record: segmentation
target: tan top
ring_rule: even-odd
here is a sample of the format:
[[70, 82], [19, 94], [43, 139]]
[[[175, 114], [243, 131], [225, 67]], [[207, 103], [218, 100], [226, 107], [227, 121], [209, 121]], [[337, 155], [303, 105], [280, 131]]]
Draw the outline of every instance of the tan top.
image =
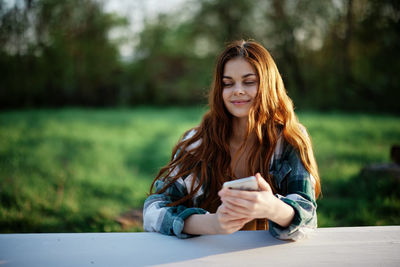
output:
[[245, 224], [241, 230], [241, 231], [256, 230], [268, 230], [268, 220], [266, 219], [255, 219]]

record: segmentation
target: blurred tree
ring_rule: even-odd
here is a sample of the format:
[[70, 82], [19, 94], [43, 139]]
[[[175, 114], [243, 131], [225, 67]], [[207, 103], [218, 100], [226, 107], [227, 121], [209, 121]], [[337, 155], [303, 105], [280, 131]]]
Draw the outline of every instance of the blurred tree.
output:
[[312, 75], [314, 72], [313, 67], [312, 56], [313, 52], [320, 49], [324, 33], [333, 19], [332, 8], [332, 1], [295, 0], [289, 1], [281, 1], [273, 0], [268, 2], [264, 8], [262, 8], [266, 25], [264, 35], [261, 40], [265, 43], [276, 61], [290, 96], [293, 98], [296, 105], [302, 107], [315, 107], [318, 105], [312, 98], [315, 93], [315, 89], [312, 83], [317, 78]]
[[117, 52], [117, 43], [110, 41], [108, 33], [113, 27], [127, 27], [127, 20], [104, 12], [101, 3], [95, 0], [76, 0], [66, 1], [44, 0], [24, 0], [9, 8], [0, 0], [0, 106], [6, 107], [65, 105], [85, 105], [188, 104], [202, 102], [210, 84], [216, 57], [227, 42], [237, 39], [253, 39], [264, 44], [277, 62], [287, 89], [297, 107], [327, 110], [334, 109], [400, 112], [400, 104], [398, 106], [400, 77], [396, 72], [399, 68], [400, 20], [399, 2], [391, 0], [327, 0], [323, 1], [303, 0], [256, 0], [252, 1], [236, 0], [189, 0], [179, 11], [160, 15], [153, 19], [145, 19], [143, 29], [138, 37], [134, 58], [128, 62], [122, 62]]
[[361, 100], [356, 108], [378, 110], [395, 111], [400, 112], [400, 104], [399, 106], [400, 92], [399, 88], [400, 82], [400, 77], [397, 72], [400, 68], [400, 1], [385, 0], [381, 1], [373, 0], [364, 5], [360, 5], [364, 2], [358, 1], [357, 6], [359, 10], [358, 24], [354, 32], [355, 37], [350, 47], [349, 52], [352, 61], [351, 72], [356, 82], [354, 97]]
[[295, 28], [295, 22], [298, 26], [302, 21], [298, 19], [294, 16], [289, 17], [287, 13], [287, 7], [285, 9], [286, 1], [280, 0], [272, 0], [272, 11], [269, 15], [271, 21], [274, 25], [275, 34], [277, 35], [276, 39], [281, 40], [280, 49], [282, 53], [282, 57], [284, 58], [284, 71], [285, 69], [292, 75], [290, 75], [294, 82], [290, 84], [296, 87], [300, 94], [305, 94], [307, 89], [305, 83], [299, 61], [297, 45], [295, 38], [294, 32]]
[[139, 45], [136, 48], [136, 59], [128, 65], [128, 70], [125, 83], [125, 88], [131, 88], [124, 91], [131, 91], [130, 103], [137, 104], [141, 103], [162, 104], [160, 105], [188, 104], [204, 102], [206, 93], [211, 79], [212, 67], [212, 62], [213, 58], [204, 54], [198, 55], [195, 48], [197, 40], [195, 36], [193, 24], [181, 21], [178, 16], [162, 14], [153, 21], [146, 22], [144, 30], [141, 32]]
[[329, 103], [330, 108], [353, 110], [400, 111], [400, 106], [398, 102], [400, 95], [398, 88], [400, 80], [396, 70], [400, 68], [400, 5], [397, 1], [355, 0], [345, 0], [337, 11], [337, 15], [325, 37], [323, 47], [312, 56], [319, 59], [318, 68], [314, 69], [316, 74], [327, 79], [318, 81], [314, 79], [315, 90], [330, 91], [330, 99], [321, 99]]
[[102, 6], [99, 2], [90, 0], [78, 0], [62, 1], [46, 0], [26, 1], [7, 10], [3, 10], [0, 27], [2, 47], [1, 46], [0, 69], [5, 77], [0, 81], [1, 101], [2, 107], [34, 106], [83, 105], [112, 105], [117, 103], [119, 86], [117, 77], [121, 71], [116, 44], [111, 43], [108, 37], [109, 30], [114, 27], [126, 24], [126, 20], [103, 12]]
[[249, 1], [235, 0], [221, 0], [217, 1], [213, 0], [204, 0], [200, 2], [198, 10], [191, 20], [196, 35], [204, 36], [210, 42], [212, 50], [210, 51], [215, 54], [219, 51], [214, 48], [220, 49], [228, 42], [235, 40], [254, 38], [255, 34], [253, 30], [255, 25], [253, 23], [253, 13], [256, 6], [253, 2]]

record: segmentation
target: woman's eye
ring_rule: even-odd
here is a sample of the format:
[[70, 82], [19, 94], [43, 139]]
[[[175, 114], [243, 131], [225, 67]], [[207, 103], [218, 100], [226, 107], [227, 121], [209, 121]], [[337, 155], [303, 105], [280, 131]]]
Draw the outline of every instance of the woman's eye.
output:
[[233, 85], [233, 83], [223, 83], [223, 87], [229, 87]]
[[244, 84], [247, 85], [253, 85], [257, 82], [253, 81], [245, 81]]

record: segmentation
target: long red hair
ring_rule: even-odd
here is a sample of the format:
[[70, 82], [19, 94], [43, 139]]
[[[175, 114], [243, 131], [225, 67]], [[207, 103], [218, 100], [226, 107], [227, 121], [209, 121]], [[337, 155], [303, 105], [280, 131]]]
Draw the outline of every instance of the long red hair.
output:
[[[251, 149], [247, 164], [247, 175], [253, 175], [258, 171], [273, 188], [272, 178], [269, 173], [269, 164], [280, 134], [283, 134], [284, 139], [296, 149], [305, 167], [315, 180], [315, 198], [319, 196], [321, 189], [317, 165], [313, 153], [311, 141], [305, 130], [305, 127], [300, 124], [295, 114], [292, 101], [287, 94], [280, 74], [274, 61], [268, 51], [261, 45], [255, 42], [235, 41], [227, 46], [218, 59], [214, 74], [213, 82], [209, 98], [209, 110], [204, 116], [199, 126], [195, 128], [192, 136], [184, 138], [174, 147], [170, 162], [161, 169], [151, 186], [150, 192], [152, 192], [155, 182], [159, 179], [164, 179], [165, 183], [163, 188], [156, 193], [162, 193], [177, 180], [193, 173], [197, 179], [193, 179], [188, 194], [181, 199], [171, 203], [171, 206], [183, 204], [190, 206], [192, 199], [202, 186], [206, 187], [204, 197], [199, 206], [214, 213], [210, 208], [218, 206], [219, 198], [217, 194], [225, 181], [235, 179], [231, 165], [232, 159], [230, 155], [229, 143], [232, 133], [232, 116], [225, 107], [222, 96], [223, 85], [222, 80], [225, 65], [231, 58], [242, 57], [250, 63], [258, 75], [258, 92], [254, 104], [250, 110], [248, 120], [247, 137], [255, 133], [256, 141]], [[196, 148], [186, 151], [188, 147], [196, 143]], [[172, 178], [171, 173], [175, 170], [178, 170]], [[184, 136], [188, 136], [190, 129]]]

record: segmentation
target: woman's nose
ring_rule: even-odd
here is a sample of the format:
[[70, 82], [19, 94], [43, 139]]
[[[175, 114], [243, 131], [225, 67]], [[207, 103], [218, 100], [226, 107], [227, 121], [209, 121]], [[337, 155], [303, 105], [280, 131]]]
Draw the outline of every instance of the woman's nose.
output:
[[244, 94], [244, 91], [241, 85], [237, 85], [235, 86], [233, 91], [234, 95], [240, 95]]

